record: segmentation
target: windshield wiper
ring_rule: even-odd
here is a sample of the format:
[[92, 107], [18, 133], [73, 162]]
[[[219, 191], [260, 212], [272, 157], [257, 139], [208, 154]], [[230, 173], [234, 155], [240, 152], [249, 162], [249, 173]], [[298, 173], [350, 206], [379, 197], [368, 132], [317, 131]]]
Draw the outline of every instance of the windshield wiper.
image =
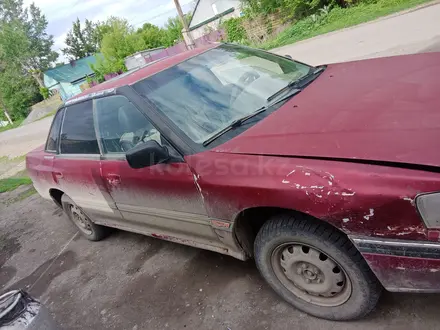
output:
[[294, 89], [289, 93], [278, 100], [260, 108], [253, 112], [241, 118], [237, 119], [233, 121], [227, 126], [202, 143], [205, 147], [211, 143], [216, 139], [222, 135], [230, 131], [231, 130], [241, 126], [247, 121], [270, 108], [275, 105], [297, 94], [302, 91], [299, 89]]
[[319, 67], [299, 79], [292, 81], [286, 86], [269, 97], [267, 100], [269, 102], [273, 100], [287, 91], [293, 88], [299, 88], [303, 87], [304, 82], [310, 80], [308, 79], [317, 75], [325, 70], [325, 67]]

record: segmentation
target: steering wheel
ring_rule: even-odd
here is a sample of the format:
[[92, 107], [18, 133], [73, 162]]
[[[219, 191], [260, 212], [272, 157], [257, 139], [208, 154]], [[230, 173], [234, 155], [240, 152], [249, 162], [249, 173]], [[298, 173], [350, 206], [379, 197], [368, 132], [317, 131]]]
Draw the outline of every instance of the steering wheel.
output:
[[150, 129], [146, 129], [146, 131], [145, 129], [142, 135], [138, 141], [137, 143], [142, 142], [143, 142], [145, 138], [150, 131]]
[[246, 86], [247, 86], [259, 78], [260, 78], [260, 75], [255, 71], [248, 71], [243, 74], [238, 80], [236, 85], [233, 89], [231, 93], [231, 99], [230, 103], [232, 104], [243, 91], [245, 90]]
[[240, 87], [245, 87], [251, 83], [259, 78], [261, 76], [255, 71], [248, 71], [250, 72], [245, 72], [239, 79], [237, 85]]

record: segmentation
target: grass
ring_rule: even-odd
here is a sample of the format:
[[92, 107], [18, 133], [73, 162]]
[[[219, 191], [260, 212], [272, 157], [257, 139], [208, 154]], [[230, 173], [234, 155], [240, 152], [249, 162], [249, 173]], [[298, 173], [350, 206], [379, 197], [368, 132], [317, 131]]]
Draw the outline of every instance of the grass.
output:
[[[28, 185], [32, 184], [32, 182], [27, 173], [27, 172], [26, 168], [11, 177], [4, 179], [0, 179], [0, 193], [2, 193], [14, 190], [20, 186], [24, 185]], [[20, 159], [25, 157], [26, 156], [21, 156], [16, 158], [16, 159]]]
[[0, 193], [2, 193], [14, 190], [20, 186], [25, 185], [29, 185], [33, 183], [29, 177], [10, 177], [12, 178], [1, 179], [0, 182]]
[[337, 7], [333, 9], [327, 14], [323, 14], [305, 18], [298, 21], [274, 38], [261, 44], [255, 45], [260, 48], [266, 49], [270, 49], [294, 43], [298, 41], [314, 37], [323, 34], [360, 24], [366, 22], [425, 3], [433, 1], [431, 0], [379, 0], [374, 3], [362, 3], [358, 5], [346, 8], [341, 8]]
[[1, 156], [0, 159], [0, 163], [12, 162], [15, 163], [20, 163], [26, 160], [26, 155], [21, 155], [23, 156], [19, 156], [12, 158], [10, 158], [6, 156]]
[[21, 123], [25, 120], [23, 119], [17, 119], [19, 120], [15, 120], [12, 125], [8, 125], [3, 127], [0, 127], [0, 132], [6, 131], [10, 129], [16, 128], [21, 125]]

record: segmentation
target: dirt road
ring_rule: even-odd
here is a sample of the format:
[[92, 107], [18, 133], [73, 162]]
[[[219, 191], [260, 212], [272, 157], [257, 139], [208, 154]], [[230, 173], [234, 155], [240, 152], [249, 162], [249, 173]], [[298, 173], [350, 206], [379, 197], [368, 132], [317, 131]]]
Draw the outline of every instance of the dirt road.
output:
[[52, 121], [52, 117], [48, 117], [30, 124], [6, 131], [0, 133], [0, 143], [1, 147], [0, 152], [0, 156], [7, 156], [10, 158], [18, 157], [23, 155], [41, 145], [45, 142]]
[[25, 169], [25, 163], [23, 159], [19, 161], [5, 161], [6, 158], [13, 159], [24, 155], [30, 151], [45, 143], [46, 138], [52, 121], [52, 117], [48, 117], [30, 124], [6, 131], [0, 133], [0, 179], [2, 179], [13, 175]]

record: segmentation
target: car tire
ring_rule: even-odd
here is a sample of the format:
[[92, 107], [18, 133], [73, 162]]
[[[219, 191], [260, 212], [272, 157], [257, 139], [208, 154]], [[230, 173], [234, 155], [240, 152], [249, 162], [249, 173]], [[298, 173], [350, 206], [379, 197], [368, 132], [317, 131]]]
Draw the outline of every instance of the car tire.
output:
[[274, 217], [264, 224], [257, 235], [254, 245], [254, 253], [257, 266], [262, 276], [275, 291], [284, 299], [298, 309], [306, 313], [323, 319], [344, 321], [361, 318], [373, 310], [379, 299], [383, 288], [371, 270], [362, 256], [346, 235], [324, 222], [300, 215], [292, 215], [288, 214]]
[[86, 238], [91, 241], [99, 241], [105, 238], [109, 235], [110, 231], [108, 227], [101, 226], [93, 223], [90, 219], [80, 207], [76, 205], [70, 197], [64, 194], [61, 199], [62, 208], [69, 218], [74, 225], [78, 228], [80, 233]]

